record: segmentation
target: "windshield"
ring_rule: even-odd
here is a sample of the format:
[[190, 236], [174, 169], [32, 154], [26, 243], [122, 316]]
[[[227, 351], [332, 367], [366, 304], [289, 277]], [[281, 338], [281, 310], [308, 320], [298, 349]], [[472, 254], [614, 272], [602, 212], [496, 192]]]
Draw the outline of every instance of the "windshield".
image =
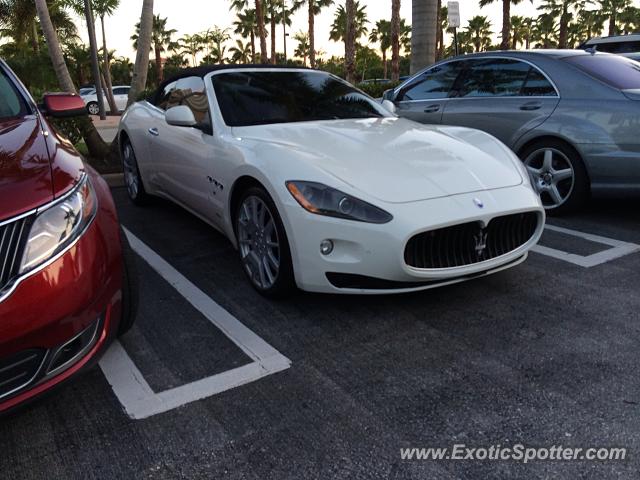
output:
[[622, 56], [602, 54], [603, 55], [584, 55], [568, 57], [563, 60], [574, 65], [584, 72], [609, 85], [622, 90], [633, 89], [640, 89], [640, 63]]
[[381, 107], [364, 94], [345, 82], [326, 73], [313, 71], [242, 71], [217, 74], [212, 77], [218, 104], [226, 124], [233, 127], [321, 120], [370, 118], [385, 116]]
[[17, 91], [11, 81], [0, 68], [0, 121], [13, 118], [21, 117], [27, 114], [28, 111], [24, 101], [21, 96]]

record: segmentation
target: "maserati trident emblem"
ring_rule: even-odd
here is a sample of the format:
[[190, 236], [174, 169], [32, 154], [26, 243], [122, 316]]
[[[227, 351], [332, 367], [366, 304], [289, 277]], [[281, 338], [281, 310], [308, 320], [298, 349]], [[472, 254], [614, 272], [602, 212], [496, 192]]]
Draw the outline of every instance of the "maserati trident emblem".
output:
[[475, 245], [475, 251], [479, 259], [482, 258], [487, 248], [487, 244], [488, 232], [485, 231], [485, 229], [481, 229], [478, 234], [474, 235]]
[[476, 206], [481, 209], [484, 208], [484, 204], [481, 199], [477, 198], [474, 198], [473, 201]]

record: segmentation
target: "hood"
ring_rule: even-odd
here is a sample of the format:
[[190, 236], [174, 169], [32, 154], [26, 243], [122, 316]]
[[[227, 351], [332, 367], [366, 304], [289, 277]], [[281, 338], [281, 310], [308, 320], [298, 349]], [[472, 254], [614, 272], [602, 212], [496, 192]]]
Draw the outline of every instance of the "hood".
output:
[[457, 127], [426, 126], [401, 118], [390, 117], [372, 119], [323, 121], [233, 128], [233, 134], [243, 140], [252, 140], [277, 144], [291, 152], [299, 151], [314, 166], [358, 190], [385, 202], [402, 203], [519, 185], [524, 181], [513, 161], [513, 154], [494, 138], [480, 131]]
[[10, 218], [35, 208], [53, 199], [53, 191], [51, 169], [48, 152], [38, 118], [34, 116], [28, 116], [23, 118], [0, 122], [0, 221]]

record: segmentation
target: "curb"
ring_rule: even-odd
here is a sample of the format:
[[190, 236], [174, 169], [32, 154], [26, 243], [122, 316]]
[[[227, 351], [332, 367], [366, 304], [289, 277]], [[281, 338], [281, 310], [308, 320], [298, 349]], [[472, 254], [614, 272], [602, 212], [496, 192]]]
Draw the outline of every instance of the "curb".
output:
[[117, 173], [113, 174], [106, 174], [102, 175], [109, 187], [113, 188], [116, 187], [123, 187], [124, 185], [124, 174], [122, 173]]

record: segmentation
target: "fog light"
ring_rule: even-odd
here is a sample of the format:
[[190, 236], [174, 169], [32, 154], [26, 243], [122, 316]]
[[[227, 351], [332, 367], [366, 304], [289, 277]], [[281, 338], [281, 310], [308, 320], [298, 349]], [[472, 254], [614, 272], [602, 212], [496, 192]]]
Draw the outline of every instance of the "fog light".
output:
[[323, 240], [320, 245], [320, 250], [323, 255], [327, 255], [331, 254], [334, 248], [334, 243], [330, 240]]

